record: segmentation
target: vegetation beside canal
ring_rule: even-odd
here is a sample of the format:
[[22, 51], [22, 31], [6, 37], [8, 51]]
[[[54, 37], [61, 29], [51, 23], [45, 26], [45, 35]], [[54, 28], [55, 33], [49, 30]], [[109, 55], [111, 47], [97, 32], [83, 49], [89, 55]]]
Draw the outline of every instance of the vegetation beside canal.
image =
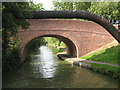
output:
[[[103, 62], [108, 63], [119, 65], [120, 65], [120, 62], [118, 61], [119, 57], [120, 49], [120, 45], [116, 45], [118, 46], [114, 46], [110, 48], [96, 52], [91, 54], [87, 56], [80, 57], [80, 58], [90, 60]], [[112, 66], [99, 64], [91, 63], [92, 69], [94, 71], [99, 72], [103, 74], [105, 74], [117, 79], [119, 78], [120, 80], [120, 68], [114, 67]]]
[[30, 42], [29, 43], [27, 47], [28, 51], [27, 49], [28, 53], [29, 56], [32, 52], [32, 54], [36, 54], [40, 53], [39, 50], [40, 46], [47, 46], [51, 49], [54, 54], [58, 53], [59, 52], [63, 52], [65, 50], [66, 46], [63, 41], [60, 40], [56, 38], [50, 37], [40, 37], [42, 38], [38, 38], [34, 40], [33, 40]]
[[111, 77], [116, 79], [120, 79], [120, 69], [117, 67], [109, 66], [111, 65], [99, 64], [91, 63], [91, 69], [96, 72], [99, 72], [106, 75], [111, 76]]

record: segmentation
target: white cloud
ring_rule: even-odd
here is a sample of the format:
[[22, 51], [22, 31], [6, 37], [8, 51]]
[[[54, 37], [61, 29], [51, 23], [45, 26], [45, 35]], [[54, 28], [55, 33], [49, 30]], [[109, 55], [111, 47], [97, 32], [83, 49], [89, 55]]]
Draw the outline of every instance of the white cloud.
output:
[[53, 3], [52, 5], [53, 0], [33, 0], [34, 3], [43, 3], [43, 8], [44, 6], [45, 10], [51, 10], [52, 6], [53, 8]]

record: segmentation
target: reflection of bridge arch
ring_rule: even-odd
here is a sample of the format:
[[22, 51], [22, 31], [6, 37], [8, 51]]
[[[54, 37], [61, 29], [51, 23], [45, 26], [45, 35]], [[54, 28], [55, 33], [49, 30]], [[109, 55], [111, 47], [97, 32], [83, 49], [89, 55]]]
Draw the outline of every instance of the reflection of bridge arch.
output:
[[115, 40], [103, 27], [98, 24], [95, 23], [90, 21], [71, 20], [67, 20], [63, 19], [62, 20], [58, 19], [28, 19], [28, 21], [30, 24], [30, 28], [28, 30], [24, 30], [20, 28], [19, 29], [19, 33], [16, 35], [22, 40], [21, 45], [21, 53], [24, 57], [24, 49], [27, 44], [30, 41], [34, 39], [39, 37], [50, 36], [55, 37], [65, 42], [68, 47], [68, 54], [73, 56], [75, 57], [79, 57], [86, 54], [103, 46]]

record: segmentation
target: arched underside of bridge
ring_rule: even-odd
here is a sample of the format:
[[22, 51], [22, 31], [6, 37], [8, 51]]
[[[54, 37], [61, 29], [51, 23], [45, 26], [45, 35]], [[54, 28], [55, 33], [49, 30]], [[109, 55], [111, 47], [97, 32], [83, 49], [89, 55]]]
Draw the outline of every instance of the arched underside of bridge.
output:
[[[31, 18], [25, 18], [30, 22], [30, 26], [29, 30], [25, 31], [24, 30], [19, 32], [17, 37], [21, 37], [23, 41], [22, 42], [22, 53], [25, 57], [24, 51], [25, 52], [24, 48], [27, 44], [27, 43], [35, 38], [45, 36], [53, 35], [53, 37], [55, 37], [63, 41], [68, 47], [68, 54], [73, 56], [78, 57], [82, 56], [105, 45], [111, 41], [115, 39], [112, 38], [114, 37], [120, 44], [120, 33], [109, 21], [102, 17], [92, 13], [83, 11], [35, 11], [31, 13], [33, 13], [33, 17]], [[50, 18], [55, 18], [53, 19], [60, 18], [78, 18], [90, 20], [94, 22], [95, 23], [89, 22], [85, 22], [70, 20], [72, 21], [66, 20], [50, 20]], [[44, 19], [48, 19], [49, 20], [44, 20]], [[111, 37], [112, 34], [113, 37]], [[108, 34], [110, 33], [111, 35]]]
[[25, 50], [27, 43], [28, 45], [30, 41], [35, 39], [36, 38], [43, 37], [47, 37], [49, 36], [57, 38], [61, 40], [67, 45], [68, 49], [67, 55], [68, 54], [73, 57], [79, 57], [85, 55], [90, 52], [95, 50], [115, 40], [103, 27], [98, 24], [95, 23], [90, 21], [71, 20], [61, 19], [63, 20], [57, 19], [28, 19], [28, 21], [30, 24], [30, 26], [28, 30], [24, 30], [21, 28], [19, 28], [19, 33], [16, 35], [22, 40], [21, 45], [21, 53], [25, 58], [26, 56], [26, 50]]
[[24, 60], [26, 58], [28, 54], [27, 53], [27, 46], [29, 45], [29, 41], [30, 43], [33, 39], [34, 40], [38, 38], [47, 37], [51, 37], [56, 38], [64, 42], [67, 47], [66, 46], [67, 50], [67, 55], [71, 57], [78, 57], [78, 52], [77, 47], [73, 41], [72, 41], [68, 38], [63, 36], [51, 34], [47, 35], [46, 33], [46, 35], [42, 35], [36, 36], [33, 38], [29, 38], [29, 39], [24, 45], [23, 47], [22, 45], [23, 49], [22, 47], [22, 52], [21, 52], [23, 55]]

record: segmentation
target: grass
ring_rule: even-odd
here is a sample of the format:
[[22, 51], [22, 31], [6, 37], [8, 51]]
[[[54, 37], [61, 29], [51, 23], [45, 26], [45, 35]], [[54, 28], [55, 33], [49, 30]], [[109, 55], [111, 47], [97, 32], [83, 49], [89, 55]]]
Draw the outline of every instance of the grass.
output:
[[[114, 64], [120, 65], [119, 61], [120, 62], [118, 59], [119, 59], [120, 51], [120, 45], [116, 45], [118, 46], [114, 46], [110, 48], [96, 52], [93, 53], [87, 56], [80, 57], [80, 58], [89, 60], [96, 61], [104, 62]], [[91, 67], [93, 67], [91, 69], [96, 72], [100, 72], [101, 73], [112, 77], [116, 79], [120, 79], [120, 68], [115, 67], [108, 65], [99, 64], [91, 63]]]
[[109, 65], [99, 64], [92, 63], [91, 66], [92, 64], [92, 68], [91, 68], [93, 71], [101, 73], [109, 76], [116, 79], [120, 79], [120, 68], [114, 67]]
[[89, 60], [98, 61], [109, 63], [116, 64], [120, 65], [120, 63], [118, 61], [120, 53], [120, 45], [116, 45], [118, 46], [114, 46], [110, 48], [96, 52], [91, 54], [87, 56], [80, 57], [80, 58]]
[[64, 49], [62, 48], [58, 48], [50, 46], [49, 47], [54, 54], [57, 54], [59, 52], [64, 52]]
[[60, 50], [54, 47], [50, 46], [49, 47], [54, 54], [58, 53], [59, 51]]

